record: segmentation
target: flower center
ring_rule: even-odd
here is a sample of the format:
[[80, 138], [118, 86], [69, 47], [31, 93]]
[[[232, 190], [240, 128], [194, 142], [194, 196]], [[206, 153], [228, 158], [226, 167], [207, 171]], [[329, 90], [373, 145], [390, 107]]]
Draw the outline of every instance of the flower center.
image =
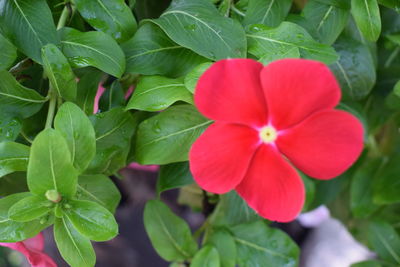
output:
[[277, 139], [278, 135], [276, 129], [271, 126], [266, 126], [262, 128], [261, 129], [259, 132], [259, 136], [262, 141], [262, 142], [267, 143], [272, 143]]

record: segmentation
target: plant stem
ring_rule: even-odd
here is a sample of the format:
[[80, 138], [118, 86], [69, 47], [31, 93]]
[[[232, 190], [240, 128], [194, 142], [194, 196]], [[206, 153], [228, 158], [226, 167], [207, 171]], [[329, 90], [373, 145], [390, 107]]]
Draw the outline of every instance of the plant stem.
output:
[[64, 7], [64, 9], [63, 9], [57, 25], [57, 30], [65, 26], [67, 20], [70, 14], [70, 10], [71, 10], [68, 2]]
[[55, 110], [57, 101], [57, 96], [54, 92], [51, 86], [50, 84], [48, 96], [50, 99], [48, 111], [45, 127], [47, 130], [47, 128], [51, 128], [53, 120], [55, 114]]
[[232, 11], [241, 16], [244, 17], [245, 15], [243, 12], [238, 9], [232, 4], [231, 9]]

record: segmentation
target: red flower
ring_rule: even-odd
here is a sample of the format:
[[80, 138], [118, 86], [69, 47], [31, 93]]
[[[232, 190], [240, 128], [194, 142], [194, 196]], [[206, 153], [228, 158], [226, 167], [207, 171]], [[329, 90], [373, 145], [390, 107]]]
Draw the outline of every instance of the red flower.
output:
[[246, 202], [263, 217], [276, 221], [285, 222], [293, 220], [301, 211], [305, 196], [303, 183], [294, 166], [309, 176], [319, 179], [330, 179], [342, 173], [352, 165], [361, 153], [363, 146], [363, 127], [355, 117], [346, 112], [332, 109], [339, 103], [341, 95], [337, 81], [329, 69], [321, 63], [315, 61], [299, 59], [286, 59], [273, 62], [265, 67], [256, 61], [248, 59], [229, 59], [216, 62], [200, 78], [195, 91], [195, 104], [202, 114], [215, 121], [199, 138], [193, 145], [190, 152], [190, 168], [196, 182], [204, 189], [211, 192], [221, 194], [235, 189]]

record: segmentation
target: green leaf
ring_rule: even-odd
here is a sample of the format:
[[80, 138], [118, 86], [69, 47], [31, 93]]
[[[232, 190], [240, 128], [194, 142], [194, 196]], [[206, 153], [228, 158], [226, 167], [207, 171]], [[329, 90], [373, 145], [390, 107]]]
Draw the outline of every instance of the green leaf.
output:
[[41, 224], [39, 220], [35, 220], [28, 222], [19, 222], [13, 221], [9, 218], [8, 213], [9, 210], [14, 204], [31, 195], [28, 193], [17, 193], [0, 199], [0, 242], [17, 242], [22, 241], [35, 236], [44, 229], [50, 225], [52, 221], [50, 220], [42, 224]]
[[119, 78], [121, 77], [125, 70], [125, 57], [122, 50], [118, 45], [115, 40], [108, 35], [102, 32], [80, 32], [77, 30], [70, 28], [63, 28], [59, 31], [61, 38], [62, 50], [71, 64], [75, 67], [80, 67], [93, 66], [107, 73]]
[[379, 4], [383, 5], [387, 7], [391, 8], [395, 10], [399, 13], [400, 11], [400, 2], [397, 0], [378, 0]]
[[268, 227], [263, 221], [258, 221], [253, 223], [237, 225], [231, 228], [237, 245], [237, 264], [243, 267], [252, 266], [259, 266], [260, 263], [267, 262], [272, 266], [298, 266], [299, 249], [292, 239], [279, 229], [275, 229]]
[[197, 250], [197, 244], [191, 234], [188, 224], [182, 219], [174, 214], [169, 208], [169, 207], [162, 202], [157, 200], [151, 200], [145, 205], [144, 216], [144, 223], [147, 234], [148, 234], [152, 244], [159, 255], [164, 259], [168, 261], [182, 261], [193, 257]]
[[302, 212], [305, 212], [310, 210], [309, 206], [311, 205], [314, 200], [315, 194], [315, 184], [313, 181], [313, 179], [309, 178], [309, 177], [302, 173], [300, 173], [300, 175], [303, 181], [305, 188], [306, 191], [305, 202], [303, 206]]
[[217, 250], [220, 256], [221, 267], [234, 267], [236, 263], [236, 254], [237, 256], [236, 245], [233, 236], [227, 231], [223, 229], [219, 229], [217, 230], [213, 230], [207, 237], [207, 244], [213, 245]]
[[98, 88], [100, 82], [103, 75], [103, 73], [97, 70], [93, 69], [83, 75], [80, 79], [78, 83], [77, 97], [75, 103], [88, 115], [93, 114], [94, 110], [94, 106], [95, 98]]
[[262, 64], [266, 65], [272, 62], [273, 61], [280, 59], [291, 58], [299, 58], [301, 57], [299, 48], [295, 47], [294, 47], [287, 50], [277, 51], [273, 54], [267, 54], [259, 59], [259, 60]]
[[66, 58], [58, 48], [53, 44], [48, 44], [42, 48], [42, 57], [44, 70], [52, 85], [52, 88], [56, 91], [59, 96], [67, 100], [71, 101], [75, 100], [77, 92], [77, 86], [74, 75], [70, 66]]
[[4, 71], [0, 71], [0, 104], [2, 113], [6, 113], [25, 118], [29, 117], [39, 111], [46, 99], [39, 94], [35, 91], [27, 88], [18, 83], [12, 75], [8, 72], [3, 70]]
[[375, 203], [380, 204], [389, 204], [393, 203], [400, 202], [400, 194], [399, 196], [400, 185], [398, 177], [398, 174], [400, 170], [399, 162], [400, 158], [400, 154], [398, 153], [391, 156], [386, 163], [380, 169], [376, 174], [373, 189], [373, 199]]
[[37, 62], [41, 64], [41, 48], [48, 43], [58, 44], [59, 40], [51, 12], [45, 0], [37, 0], [33, 1], [29, 0], [0, 0], [0, 28], [5, 37], [12, 41], [17, 48], [23, 53]]
[[0, 178], [10, 173], [18, 171], [26, 171], [27, 169], [29, 155], [30, 149], [29, 147], [18, 143], [6, 141], [7, 142], [0, 142]]
[[79, 200], [71, 200], [67, 202], [71, 207], [64, 210], [65, 216], [70, 220], [73, 225], [81, 234], [85, 236], [91, 240], [98, 241], [106, 241], [111, 239], [115, 237], [118, 233], [118, 225], [112, 213], [110, 213], [107, 209], [96, 203], [91, 201]]
[[9, 210], [8, 214], [9, 218], [15, 221], [22, 222], [28, 222], [43, 216], [47, 214], [50, 210], [50, 208], [52, 203], [44, 197], [33, 196], [29, 196], [22, 199], [13, 205]]
[[389, 39], [389, 40], [398, 45], [400, 45], [400, 34], [392, 34], [390, 35], [385, 36]]
[[194, 93], [198, 80], [200, 77], [212, 64], [211, 62], [206, 62], [199, 65], [194, 68], [186, 75], [184, 79], [184, 83], [187, 89], [192, 93]]
[[282, 22], [278, 28], [271, 29], [263, 25], [256, 25], [250, 26], [248, 36], [249, 53], [259, 58], [262, 58], [270, 54], [285, 54], [289, 50], [293, 49], [294, 47], [299, 49], [300, 54], [302, 58], [318, 60], [328, 64], [335, 62], [338, 57], [336, 53], [332, 47], [319, 43], [313, 40], [306, 30], [296, 24], [289, 22]]
[[211, 122], [205, 118], [191, 105], [180, 105], [171, 107], [164, 111], [142, 122], [139, 126], [136, 142], [136, 160], [141, 164], [166, 164], [176, 162], [184, 161], [188, 160], [188, 154], [190, 147]]
[[107, 85], [106, 89], [100, 99], [99, 104], [99, 110], [104, 111], [110, 110], [111, 109], [115, 107], [120, 107], [125, 106], [126, 102], [125, 95], [125, 93], [123, 89], [119, 80], [114, 80], [114, 82], [108, 87]]
[[159, 194], [167, 190], [181, 187], [195, 182], [194, 181], [192, 175], [190, 171], [188, 162], [179, 162], [161, 166], [160, 169], [158, 178], [157, 183], [157, 193]]
[[26, 179], [26, 172], [16, 172], [8, 174], [0, 179], [0, 196], [2, 197], [17, 193], [30, 191], [28, 190]]
[[106, 208], [111, 212], [114, 213], [121, 199], [121, 195], [119, 191], [115, 185], [110, 178], [106, 176], [101, 174], [95, 175], [85, 175], [79, 176], [78, 182], [77, 195], [77, 199], [82, 200], [87, 200], [91, 201], [96, 202]]
[[69, 149], [66, 141], [58, 131], [48, 128], [37, 135], [32, 144], [31, 149], [28, 166], [27, 179], [30, 192], [43, 197], [48, 190], [55, 190], [65, 197], [72, 197], [75, 195], [77, 182], [77, 172], [73, 166]]
[[12, 115], [4, 113], [0, 113], [0, 142], [7, 141], [15, 141], [20, 133], [22, 126], [21, 120]]
[[188, 0], [173, 0], [169, 8], [157, 19], [152, 21], [160, 26], [172, 40], [182, 46], [190, 49], [198, 54], [213, 60], [217, 60], [227, 58], [242, 58], [246, 56], [246, 40], [244, 31], [238, 21], [224, 17], [220, 14], [213, 4], [208, 1]]
[[329, 66], [339, 81], [342, 91], [344, 99], [358, 100], [362, 99], [370, 93], [375, 84], [376, 78], [376, 72], [375, 70], [372, 56], [367, 46], [359, 42], [349, 38], [344, 37], [340, 37], [334, 46], [340, 56], [339, 60]]
[[355, 263], [357, 264], [352, 264], [351, 267], [382, 267], [382, 265], [377, 261], [362, 261], [364, 262]]
[[54, 121], [54, 126], [63, 136], [66, 140], [70, 151], [74, 167], [81, 172], [85, 170], [96, 153], [96, 138], [94, 129], [89, 119], [79, 107], [70, 102], [65, 102], [59, 109]]
[[87, 173], [94, 174], [100, 173], [113, 174], [126, 165], [127, 158], [130, 148], [131, 140], [132, 136], [135, 131], [137, 123], [136, 119], [128, 112], [124, 112], [123, 108], [114, 108], [109, 111], [97, 114], [90, 117], [92, 123], [96, 134], [96, 154], [89, 166]]
[[192, 261], [190, 266], [193, 267], [213, 267], [220, 266], [220, 258], [218, 252], [214, 246], [210, 245], [206, 245], [198, 251], [195, 255]]
[[345, 9], [335, 6], [334, 1], [327, 1], [332, 3], [327, 4], [322, 2], [318, 0], [312, 0], [307, 2], [307, 4], [303, 10], [303, 16], [307, 19], [308, 23], [315, 27], [316, 35], [317, 33], [316, 39], [325, 44], [331, 45], [335, 41], [346, 25], [348, 21], [350, 13], [349, 9]]
[[98, 0], [94, 1], [84, 0], [75, 0], [74, 2], [81, 16], [93, 27], [110, 35], [119, 42], [123, 42], [131, 37], [135, 31], [137, 26], [135, 19], [129, 7], [126, 5], [124, 0]]
[[381, 21], [379, 8], [377, 0], [351, 0], [351, 12], [355, 20], [358, 27], [365, 38], [370, 41], [377, 41], [380, 35], [381, 31]]
[[374, 250], [379, 256], [380, 258], [396, 265], [400, 265], [400, 238], [396, 231], [392, 226], [387, 223], [383, 222], [371, 222], [368, 228], [368, 239]]
[[249, 0], [248, 8], [247, 9], [243, 22], [244, 25], [257, 24], [263, 24], [270, 27], [276, 27], [284, 20], [288, 13], [292, 4], [292, 0]]
[[90, 267], [95, 266], [96, 260], [96, 255], [92, 246], [90, 240], [79, 234], [68, 219], [64, 217], [56, 220], [54, 226], [54, 236], [57, 246], [57, 247], [65, 261], [72, 267]]
[[165, 77], [159, 76], [148, 76], [141, 78], [134, 92], [127, 105], [126, 109], [134, 109], [148, 111], [159, 111], [164, 109], [168, 107], [174, 103], [178, 101], [183, 101], [192, 104], [193, 102], [193, 96], [188, 91], [183, 83], [182, 79], [170, 79]]
[[17, 52], [15, 47], [2, 35], [0, 33], [0, 70], [6, 69], [11, 66], [11, 65], [15, 60], [17, 56]]
[[157, 26], [152, 23], [144, 23], [130, 40], [121, 45], [124, 51], [127, 59], [127, 64], [126, 71], [131, 73], [149, 75], [164, 75], [170, 77], [179, 77], [187, 73], [187, 71], [206, 60], [206, 59], [183, 47], [171, 41], [167, 35]]

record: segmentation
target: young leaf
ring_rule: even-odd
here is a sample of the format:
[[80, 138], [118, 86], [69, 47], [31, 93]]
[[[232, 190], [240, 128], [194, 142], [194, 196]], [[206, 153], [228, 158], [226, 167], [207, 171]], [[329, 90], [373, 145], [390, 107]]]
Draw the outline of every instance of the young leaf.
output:
[[186, 75], [184, 79], [184, 83], [187, 89], [192, 93], [194, 93], [197, 82], [200, 77], [212, 64], [211, 62], [206, 62], [199, 65], [194, 68]]
[[276, 27], [284, 20], [288, 13], [292, 4], [292, 0], [249, 0], [248, 8], [247, 9], [243, 22], [244, 25], [257, 24], [263, 24], [270, 27]]
[[245, 33], [238, 21], [228, 18], [222, 16], [210, 1], [186, 0], [173, 0], [169, 8], [157, 19], [152, 21], [160, 26], [172, 40], [182, 46], [190, 49], [198, 54], [213, 60], [217, 60], [227, 58], [240, 58], [246, 56], [246, 40]]
[[145, 205], [144, 216], [144, 223], [146, 231], [157, 253], [164, 259], [168, 261], [182, 261], [193, 257], [197, 250], [197, 244], [191, 234], [188, 224], [182, 219], [174, 214], [169, 208], [169, 207], [162, 202], [157, 200], [151, 200]]
[[136, 160], [141, 164], [165, 164], [188, 160], [188, 154], [190, 147], [211, 122], [199, 114], [195, 107], [188, 105], [179, 105], [171, 107], [164, 111], [142, 122], [139, 126], [136, 142]]
[[42, 55], [43, 65], [45, 72], [51, 83], [53, 88], [57, 92], [58, 96], [70, 101], [75, 100], [77, 91], [77, 87], [75, 77], [69, 64], [67, 60], [60, 50], [53, 44], [48, 44], [42, 48]]
[[98, 88], [100, 82], [103, 75], [101, 71], [95, 69], [91, 69], [83, 75], [80, 79], [78, 83], [77, 97], [75, 103], [88, 115], [92, 115], [94, 111], [94, 106], [95, 98]]
[[17, 143], [13, 142], [4, 142], [0, 142], [0, 178], [10, 173], [18, 171], [26, 171], [27, 169], [29, 154], [30, 148], [22, 144]]
[[137, 122], [135, 118], [128, 112], [124, 112], [123, 108], [114, 108], [109, 111], [91, 116], [90, 119], [94, 127], [96, 135], [96, 154], [89, 166], [87, 173], [94, 174], [100, 173], [111, 174], [126, 166], [126, 162], [129, 151], [132, 136], [136, 128]]
[[207, 60], [188, 49], [187, 49], [171, 41], [167, 35], [156, 25], [152, 23], [144, 23], [130, 40], [121, 45], [124, 51], [127, 59], [127, 65], [126, 70], [127, 72], [147, 75], [164, 75], [170, 77], [178, 77], [184, 75], [193, 67]]
[[0, 28], [3, 34], [17, 46], [20, 51], [37, 62], [41, 64], [41, 47], [49, 43], [58, 44], [59, 40], [56, 29], [50, 9], [45, 0], [37, 0], [33, 1], [29, 0], [0, 0]]
[[87, 200], [91, 201], [96, 202], [106, 208], [111, 212], [114, 213], [116, 208], [120, 202], [121, 196], [120, 192], [110, 178], [104, 175], [99, 174], [97, 175], [85, 175], [79, 176], [78, 182], [77, 195], [77, 199], [82, 200]]
[[44, 197], [34, 196], [29, 196], [22, 199], [13, 205], [9, 210], [8, 215], [10, 219], [15, 221], [22, 222], [28, 222], [43, 216], [49, 212], [52, 203]]
[[365, 38], [370, 41], [377, 41], [380, 35], [381, 31], [381, 21], [379, 8], [377, 0], [351, 0], [351, 12], [355, 20], [358, 27], [362, 33]]
[[83, 235], [91, 240], [98, 241], [106, 241], [111, 239], [115, 237], [118, 233], [118, 225], [113, 215], [105, 208], [96, 203], [91, 201], [77, 200], [71, 200], [67, 202], [71, 207], [64, 210], [64, 214], [71, 222], [76, 229]]
[[35, 236], [44, 229], [48, 227], [52, 222], [52, 220], [48, 220], [48, 221], [44, 223], [40, 223], [40, 220], [35, 220], [27, 222], [18, 222], [14, 221], [9, 218], [8, 213], [9, 209], [16, 203], [21, 200], [31, 195], [30, 193], [17, 193], [0, 199], [0, 242], [17, 242], [22, 241]]
[[285, 233], [278, 229], [269, 228], [263, 221], [258, 221], [253, 223], [237, 225], [232, 228], [231, 227], [237, 247], [237, 264], [241, 266], [256, 266], [261, 262], [267, 262], [272, 266], [286, 266], [294, 267], [298, 265], [299, 249], [297, 245]]
[[271, 29], [263, 25], [256, 25], [250, 26], [248, 36], [249, 53], [260, 58], [264, 57], [269, 54], [283, 54], [294, 47], [298, 48], [302, 58], [317, 60], [321, 61], [327, 64], [331, 64], [337, 60], [338, 56], [332, 47], [319, 43], [313, 40], [306, 30], [296, 24], [289, 22], [282, 22], [278, 28]]
[[92, 246], [90, 240], [79, 234], [67, 218], [63, 217], [64, 218], [56, 219], [54, 226], [54, 235], [56, 243], [61, 255], [70, 266], [75, 267], [91, 267], [95, 266], [96, 259], [96, 255]]
[[35, 91], [27, 88], [18, 83], [12, 75], [8, 72], [3, 70], [4, 71], [0, 71], [0, 100], [1, 112], [15, 115], [24, 118], [30, 117], [34, 114], [39, 111], [46, 99], [39, 94]]
[[110, 35], [119, 42], [123, 42], [131, 37], [135, 31], [137, 26], [134, 16], [128, 6], [126, 5], [124, 0], [99, 0], [95, 1], [79, 0], [75, 0], [76, 7], [83, 18], [93, 27]]
[[73, 166], [69, 149], [67, 143], [62, 135], [57, 131], [49, 128], [39, 133], [32, 143], [28, 166], [27, 179], [29, 188], [32, 193], [40, 196], [44, 196], [48, 190], [54, 190], [61, 194], [61, 196], [72, 197], [75, 195], [77, 182], [77, 172]]
[[94, 129], [89, 119], [79, 107], [70, 102], [65, 102], [59, 109], [54, 121], [54, 127], [63, 135], [67, 142], [71, 154], [74, 167], [81, 172], [85, 170], [95, 155], [96, 151], [96, 138]]
[[193, 97], [188, 91], [185, 87], [182, 79], [171, 79], [160, 76], [148, 76], [142, 78], [139, 82], [130, 100], [127, 105], [126, 109], [133, 109], [149, 111], [159, 111], [164, 109], [168, 107], [177, 101], [183, 101], [192, 104], [193, 102]]
[[218, 229], [212, 231], [207, 238], [207, 244], [213, 245], [217, 250], [220, 256], [221, 267], [234, 267], [236, 262], [236, 257], [237, 253], [236, 246], [233, 236], [227, 231], [223, 229]]
[[383, 222], [371, 222], [368, 228], [368, 236], [369, 242], [380, 258], [391, 263], [395, 265], [400, 265], [400, 238], [396, 231], [392, 226], [387, 223]]
[[0, 33], [0, 70], [2, 70], [6, 69], [11, 66], [11, 65], [15, 60], [17, 56], [17, 52], [15, 47], [2, 35]]
[[71, 64], [75, 67], [80, 67], [93, 66], [120, 79], [125, 70], [125, 57], [123, 52], [114, 39], [113, 39], [108, 35], [102, 32], [97, 32], [93, 31], [87, 32], [80, 32], [77, 30], [70, 28], [63, 28], [59, 31], [61, 38], [62, 50]]
[[194, 257], [190, 266], [193, 267], [211, 267], [220, 266], [220, 258], [218, 252], [214, 246], [210, 245], [206, 245], [197, 252]]
[[164, 191], [184, 186], [195, 182], [194, 181], [192, 175], [190, 171], [188, 162], [179, 162], [161, 166], [160, 169], [159, 176], [157, 182], [157, 193], [159, 194]]

